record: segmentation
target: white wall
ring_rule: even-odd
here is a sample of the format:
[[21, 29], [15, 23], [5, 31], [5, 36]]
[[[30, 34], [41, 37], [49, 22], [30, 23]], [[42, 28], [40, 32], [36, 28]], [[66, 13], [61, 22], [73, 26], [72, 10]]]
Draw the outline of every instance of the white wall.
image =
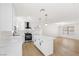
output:
[[12, 4], [6, 4], [2, 3], [1, 5], [0, 3], [0, 31], [11, 31], [12, 29]]
[[22, 17], [17, 17], [16, 20], [16, 24], [17, 22], [16, 27], [17, 25], [17, 30], [24, 30], [24, 18]]
[[12, 4], [12, 20], [13, 18], [12, 22], [13, 24], [11, 25], [15, 26], [16, 24], [16, 20], [17, 22], [16, 17], [16, 16], [14, 4]]
[[43, 30], [43, 35], [52, 36], [57, 36], [58, 34], [58, 25], [51, 23], [53, 24], [48, 24]]
[[26, 32], [25, 29], [25, 22], [30, 22], [30, 26], [32, 30], [28, 31], [34, 34], [37, 33], [38, 33], [38, 29], [37, 25], [39, 24], [38, 19], [35, 17], [30, 17], [29, 19], [27, 15], [27, 17], [19, 16], [16, 18], [16, 21], [17, 25], [16, 23], [17, 28], [17, 32], [18, 30], [20, 34], [21, 32], [21, 34], [25, 32]]
[[[73, 22], [69, 22], [71, 23], [60, 25], [59, 23], [58, 28], [58, 36], [67, 37], [68, 38], [79, 39], [79, 21], [75, 22], [76, 21]], [[69, 32], [69, 34], [67, 34], [67, 31], [63, 31], [64, 27], [68, 27], [66, 26], [74, 26], [74, 31], [73, 32]]]
[[[18, 30], [24, 30], [24, 27], [25, 25], [24, 24], [25, 21], [29, 21], [32, 28], [32, 33], [36, 35], [36, 34], [38, 35], [41, 34], [41, 35], [47, 35], [47, 36], [57, 36], [59, 32], [58, 32], [58, 25], [54, 24], [53, 22], [52, 24], [48, 24], [46, 27], [44, 24], [42, 26], [37, 18], [34, 17], [31, 17], [32, 20], [30, 20], [30, 21], [24, 17], [17, 17], [17, 25], [18, 25]], [[42, 27], [41, 29], [38, 27], [38, 25], [41, 25]], [[41, 31], [42, 31], [42, 32]], [[41, 33], [40, 32], [41, 32]]]
[[16, 26], [18, 27], [18, 30], [24, 30], [25, 28], [25, 22], [30, 22], [30, 24], [29, 24], [32, 29], [37, 26], [38, 22], [39, 24], [38, 19], [34, 18], [36, 17], [31, 17], [29, 20], [27, 15], [27, 17], [19, 16], [16, 18], [16, 24], [17, 22]]

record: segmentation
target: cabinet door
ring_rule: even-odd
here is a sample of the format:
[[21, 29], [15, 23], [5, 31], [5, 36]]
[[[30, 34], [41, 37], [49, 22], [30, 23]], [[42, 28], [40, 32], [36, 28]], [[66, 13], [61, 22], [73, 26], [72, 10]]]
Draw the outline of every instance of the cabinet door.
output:
[[41, 47], [41, 51], [42, 51], [44, 55], [49, 55], [53, 53], [53, 40], [52, 39], [45, 37], [47, 38], [43, 37], [42, 37], [41, 41], [39, 42], [41, 42], [41, 46], [39, 47]]
[[37, 48], [40, 49], [40, 36], [36, 35], [34, 37], [34, 43]]
[[39, 36], [35, 35], [33, 37], [34, 44], [37, 45], [38, 41], [38, 37]]
[[[46, 49], [45, 49], [46, 55], [49, 55], [53, 53], [53, 40], [52, 39], [47, 39], [47, 41], [45, 42], [45, 47]], [[48, 42], [48, 43], [47, 42]], [[46, 43], [47, 43], [47, 44]]]
[[8, 47], [7, 51], [8, 49], [8, 55], [13, 56], [22, 56], [22, 46], [23, 40], [21, 36], [17, 36], [13, 37], [10, 41], [9, 40]]
[[0, 42], [0, 56], [7, 56], [7, 42], [3, 43], [5, 42]]
[[6, 47], [2, 46], [2, 48], [0, 45], [0, 56], [7, 56], [7, 52]]
[[9, 35], [8, 37], [4, 32], [4, 34], [0, 32], [0, 56], [4, 56], [8, 55], [7, 48], [9, 39]]
[[11, 31], [12, 29], [12, 4], [8, 3], [9, 4], [3, 3], [1, 4], [0, 5], [0, 31]]

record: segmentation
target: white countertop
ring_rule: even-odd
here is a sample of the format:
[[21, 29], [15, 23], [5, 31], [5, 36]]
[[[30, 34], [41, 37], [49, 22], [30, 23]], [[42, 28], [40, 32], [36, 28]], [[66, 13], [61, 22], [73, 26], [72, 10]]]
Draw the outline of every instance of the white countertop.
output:
[[79, 40], [79, 35], [61, 35], [61, 37], [63, 37], [73, 39]]
[[54, 40], [56, 37], [49, 36], [43, 35], [33, 35], [35, 36], [39, 37], [37, 38], [41, 37], [45, 39], [50, 39]]

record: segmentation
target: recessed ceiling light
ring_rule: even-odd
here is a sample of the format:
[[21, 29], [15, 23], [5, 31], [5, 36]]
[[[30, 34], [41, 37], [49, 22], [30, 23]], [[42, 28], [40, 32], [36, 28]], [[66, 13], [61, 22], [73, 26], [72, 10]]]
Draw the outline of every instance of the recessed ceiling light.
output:
[[48, 24], [45, 24], [46, 27]]

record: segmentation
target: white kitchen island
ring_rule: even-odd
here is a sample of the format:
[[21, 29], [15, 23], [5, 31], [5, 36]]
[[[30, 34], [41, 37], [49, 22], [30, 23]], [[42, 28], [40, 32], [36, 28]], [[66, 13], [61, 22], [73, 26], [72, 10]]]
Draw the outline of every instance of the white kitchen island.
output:
[[33, 42], [34, 40], [34, 45], [46, 56], [53, 54], [53, 38], [51, 37], [46, 36], [42, 35], [44, 36], [40, 35], [42, 36], [38, 35], [34, 35], [33, 40], [34, 38]]

